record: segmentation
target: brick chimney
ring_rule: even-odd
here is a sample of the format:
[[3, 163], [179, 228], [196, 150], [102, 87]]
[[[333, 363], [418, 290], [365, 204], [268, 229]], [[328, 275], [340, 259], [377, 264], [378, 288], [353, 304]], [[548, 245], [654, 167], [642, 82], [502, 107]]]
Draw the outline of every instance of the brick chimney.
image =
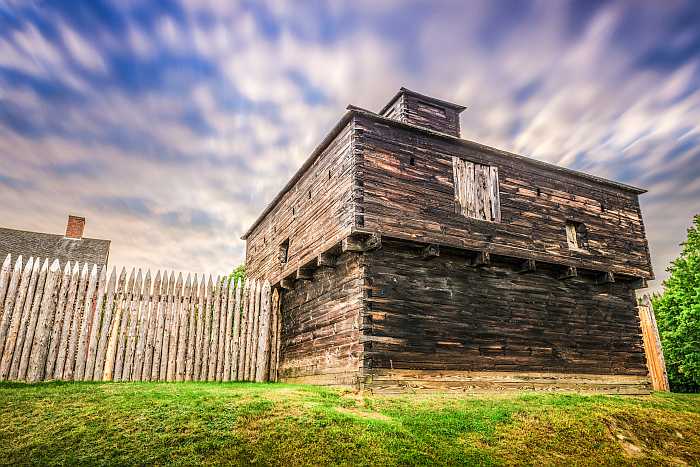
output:
[[405, 123], [426, 128], [453, 136], [460, 137], [460, 126], [459, 115], [466, 107], [421, 94], [402, 87], [399, 91], [379, 113], [385, 117]]
[[82, 239], [85, 223], [85, 218], [77, 216], [69, 215], [67, 224], [66, 228], [66, 232], [65, 236], [68, 238], [78, 239]]

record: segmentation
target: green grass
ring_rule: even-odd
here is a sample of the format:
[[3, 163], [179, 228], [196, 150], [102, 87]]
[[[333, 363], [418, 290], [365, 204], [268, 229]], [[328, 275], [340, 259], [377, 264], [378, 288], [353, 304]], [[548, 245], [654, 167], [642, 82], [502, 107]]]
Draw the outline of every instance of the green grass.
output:
[[381, 396], [307, 386], [233, 383], [48, 383], [33, 385], [0, 383], [0, 464], [132, 465], [137, 464], [365, 464], [384, 465], [407, 464], [517, 464], [572, 465], [625, 464], [634, 465], [683, 464], [700, 465], [700, 395], [657, 394], [639, 398], [530, 393], [469, 396], [448, 394]]

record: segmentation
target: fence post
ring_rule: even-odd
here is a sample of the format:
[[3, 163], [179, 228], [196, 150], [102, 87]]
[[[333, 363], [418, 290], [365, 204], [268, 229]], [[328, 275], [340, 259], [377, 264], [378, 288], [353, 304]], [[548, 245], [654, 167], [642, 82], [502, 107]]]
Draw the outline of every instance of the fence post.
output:
[[17, 377], [18, 379], [23, 380], [26, 378], [29, 365], [30, 357], [34, 341], [35, 332], [36, 328], [43, 296], [46, 292], [45, 288], [46, 278], [48, 271], [48, 259], [45, 259], [40, 271], [38, 280], [36, 286], [34, 298], [27, 322], [27, 329], [22, 348]]
[[97, 281], [98, 277], [97, 272], [97, 265], [93, 264], [89, 278], [87, 291], [85, 296], [83, 310], [78, 346], [76, 357], [75, 379], [80, 381], [84, 379], [85, 370], [89, 340], [89, 335], [93, 313], [93, 306], [95, 303], [95, 297]]
[[52, 333], [48, 355], [45, 374], [47, 379], [53, 378], [55, 373], [55, 366], [56, 366], [62, 328], [65, 314], [65, 304], [71, 277], [71, 267], [70, 262], [67, 262], [64, 268], [58, 300], [56, 308]]
[[46, 363], [46, 359], [48, 351], [49, 338], [51, 334], [50, 325], [53, 324], [56, 304], [58, 296], [58, 290], [60, 286], [61, 271], [59, 262], [56, 258], [51, 265], [47, 275], [36, 328], [35, 337], [31, 350], [31, 355], [27, 379], [30, 383], [34, 383], [43, 380]]
[[[102, 380], [107, 352], [107, 347], [112, 323], [114, 300], [115, 296], [116, 278], [117, 277], [116, 268], [113, 268], [106, 286], [105, 303], [103, 316], [99, 332], [99, 338], [95, 358], [95, 366], [92, 379], [96, 381]], [[103, 273], [106, 271], [104, 267]]]
[[12, 255], [8, 254], [3, 262], [2, 266], [0, 269], [0, 317], [2, 317], [4, 313], [4, 303], [8, 285], [10, 279], [11, 271], [11, 256]]
[[259, 337], [257, 353], [257, 361], [255, 377], [255, 382], [263, 382], [269, 380], [270, 343], [271, 301], [271, 289], [269, 281], [265, 280], [261, 289], [259, 323]]
[[0, 353], [5, 346], [5, 342], [12, 318], [17, 296], [17, 290], [22, 274], [22, 257], [21, 255], [17, 258], [7, 289], [4, 306], [4, 310], [0, 316]]
[[22, 273], [17, 292], [18, 296], [12, 311], [6, 308], [4, 312], [6, 316], [12, 315], [11, 323], [8, 332], [4, 347], [0, 347], [0, 352], [2, 355], [0, 362], [0, 381], [8, 379], [10, 375], [10, 371], [17, 339], [22, 321], [23, 311], [27, 298], [29, 298], [30, 303], [34, 297], [28, 297], [34, 260], [31, 256]]

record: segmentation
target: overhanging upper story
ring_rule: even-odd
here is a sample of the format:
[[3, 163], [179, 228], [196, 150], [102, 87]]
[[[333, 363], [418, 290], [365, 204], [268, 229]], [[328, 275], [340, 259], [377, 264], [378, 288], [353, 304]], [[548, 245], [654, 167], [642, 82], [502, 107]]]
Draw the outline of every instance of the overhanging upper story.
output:
[[305, 277], [304, 270], [329, 260], [318, 255], [340, 252], [344, 239], [353, 236], [387, 236], [462, 250], [544, 262], [562, 266], [614, 274], [623, 278], [653, 278], [648, 249], [638, 198], [644, 190], [503, 151], [459, 138], [459, 114], [464, 107], [419, 94], [402, 88], [379, 114], [351, 106], [311, 156], [243, 237], [247, 242], [247, 269], [254, 276], [265, 276], [274, 282], [290, 277]]

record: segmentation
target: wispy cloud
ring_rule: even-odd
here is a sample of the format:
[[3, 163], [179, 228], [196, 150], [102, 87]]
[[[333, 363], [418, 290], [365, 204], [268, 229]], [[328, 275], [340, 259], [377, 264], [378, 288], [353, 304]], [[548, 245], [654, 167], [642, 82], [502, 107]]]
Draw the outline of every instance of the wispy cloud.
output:
[[186, 0], [166, 3], [116, 2], [44, 3], [0, 2], [0, 213], [8, 226], [61, 232], [67, 211], [86, 214], [88, 235], [112, 239], [112, 262], [225, 272], [243, 259], [244, 245], [238, 238], [340, 116], [347, 103], [378, 109], [402, 85], [469, 106], [462, 120], [463, 137], [649, 189], [642, 201], [655, 269], [659, 277], [682, 241], [689, 219], [700, 207], [700, 13], [694, 1], [665, 3], [509, 1], [441, 2], [244, 2]]

